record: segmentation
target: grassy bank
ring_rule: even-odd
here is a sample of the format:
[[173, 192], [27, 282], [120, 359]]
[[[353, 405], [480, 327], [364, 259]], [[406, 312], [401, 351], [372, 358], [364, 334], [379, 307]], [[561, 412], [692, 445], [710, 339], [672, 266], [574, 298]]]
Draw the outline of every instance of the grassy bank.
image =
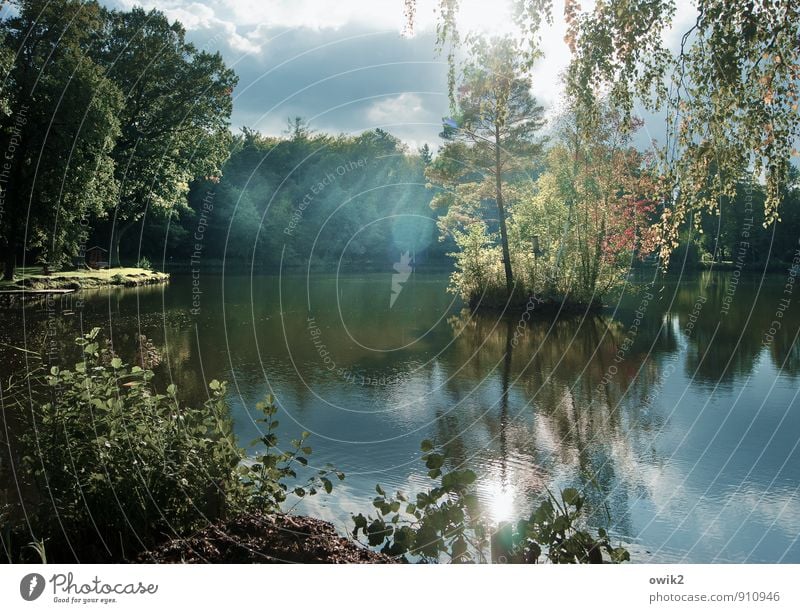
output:
[[131, 287], [145, 285], [165, 283], [169, 280], [169, 274], [135, 267], [123, 267], [103, 270], [93, 270], [89, 269], [81, 270], [54, 272], [44, 274], [42, 268], [24, 268], [19, 270], [13, 281], [0, 281], [0, 290], [13, 290], [84, 289], [99, 288], [109, 286], [120, 286]]

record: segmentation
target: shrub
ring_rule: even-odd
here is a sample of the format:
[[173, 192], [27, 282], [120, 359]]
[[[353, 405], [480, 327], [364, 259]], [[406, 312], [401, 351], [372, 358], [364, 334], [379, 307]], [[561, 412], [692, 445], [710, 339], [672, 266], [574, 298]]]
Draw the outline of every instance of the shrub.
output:
[[291, 452], [277, 449], [275, 406], [271, 400], [258, 405], [268, 429], [261, 441], [265, 446], [252, 460], [236, 442], [226, 400], [226, 385], [215, 380], [209, 384], [209, 399], [196, 409], [180, 402], [174, 384], [160, 394], [153, 386], [154, 371], [126, 364], [98, 339], [99, 327], [77, 340], [83, 358], [70, 369], [52, 368], [43, 380], [32, 381], [32, 420], [22, 440], [22, 476], [36, 492], [28, 511], [35, 539], [43, 543], [49, 558], [57, 561], [75, 559], [86, 561], [121, 560], [132, 557], [170, 536], [184, 536], [214, 520], [246, 510], [276, 512], [291, 490], [298, 495], [316, 494], [318, 488], [331, 491], [330, 470], [316, 471], [298, 488], [295, 466], [305, 466], [311, 450], [305, 441], [293, 441]]
[[234, 438], [224, 398], [225, 386], [213, 383], [209, 400], [198, 409], [180, 404], [174, 384], [162, 395], [152, 387], [153, 371], [124, 364], [120, 358], [105, 355], [108, 350], [99, 348], [97, 328], [78, 340], [84, 356], [71, 370], [53, 367], [46, 379], [49, 389], [41, 403], [34, 403], [33, 423], [22, 441], [26, 455], [22, 461], [43, 499], [35, 510], [34, 533], [59, 554], [84, 550], [87, 543], [96, 543], [89, 555], [95, 559], [119, 559], [161, 539], [163, 534], [183, 533], [223, 513], [226, 492], [236, 486], [236, 472], [242, 456]]
[[[267, 512], [278, 512], [290, 493], [300, 498], [310, 495], [315, 495], [321, 489], [330, 494], [333, 488], [332, 476], [342, 481], [345, 477], [344, 473], [337, 471], [330, 465], [322, 469], [314, 470], [308, 469], [308, 457], [313, 451], [306, 441], [310, 433], [303, 431], [299, 439], [291, 440], [289, 450], [281, 450], [278, 445], [278, 438], [276, 433], [279, 423], [275, 416], [278, 410], [271, 395], [263, 402], [257, 403], [256, 407], [264, 416], [255, 421], [266, 425], [265, 433], [258, 439], [252, 442], [251, 446], [258, 445], [260, 449], [252, 459], [241, 464], [240, 483], [242, 488], [239, 493], [238, 506], [243, 509]], [[299, 479], [297, 469], [309, 473], [304, 481]]]

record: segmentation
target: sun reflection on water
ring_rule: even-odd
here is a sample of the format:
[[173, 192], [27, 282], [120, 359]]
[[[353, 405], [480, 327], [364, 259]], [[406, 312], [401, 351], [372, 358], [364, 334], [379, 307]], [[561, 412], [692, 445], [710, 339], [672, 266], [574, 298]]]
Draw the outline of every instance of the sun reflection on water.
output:
[[497, 481], [492, 481], [487, 484], [485, 494], [485, 498], [488, 508], [489, 516], [491, 521], [496, 524], [505, 521], [513, 520], [514, 508], [515, 490], [511, 485]]

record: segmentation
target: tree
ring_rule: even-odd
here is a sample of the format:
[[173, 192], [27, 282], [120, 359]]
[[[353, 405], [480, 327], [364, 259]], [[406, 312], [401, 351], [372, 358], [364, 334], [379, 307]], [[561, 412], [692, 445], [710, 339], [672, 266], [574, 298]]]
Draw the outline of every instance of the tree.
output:
[[119, 241], [133, 225], [142, 220], [149, 211], [158, 215], [167, 215], [186, 207], [186, 198], [191, 180], [219, 175], [227, 155], [230, 136], [228, 129], [232, 105], [232, 91], [238, 80], [233, 71], [226, 67], [220, 55], [199, 50], [185, 40], [185, 31], [179, 22], [170, 23], [163, 13], [135, 8], [128, 12], [109, 12], [109, 36], [98, 58], [108, 67], [108, 73], [124, 94], [126, 103], [120, 116], [122, 131], [113, 152], [119, 196], [114, 215], [111, 243], [112, 264], [119, 265]]
[[17, 11], [2, 22], [4, 52], [14, 54], [3, 84], [3, 96], [7, 111], [0, 114], [0, 148], [4, 153], [1, 169], [0, 243], [5, 264], [4, 278], [12, 280], [19, 250], [38, 248], [48, 262], [57, 263], [78, 251], [90, 217], [102, 214], [106, 203], [114, 197], [113, 165], [110, 154], [118, 129], [118, 119], [122, 103], [119, 91], [107, 77], [104, 70], [88, 57], [86, 51], [94, 43], [93, 34], [102, 29], [103, 12], [95, 2], [23, 0], [15, 3]]
[[547, 154], [544, 172], [538, 177], [533, 195], [522, 199], [514, 209], [511, 225], [512, 246], [519, 246], [514, 251], [525, 251], [533, 236], [537, 236], [541, 251], [538, 264], [548, 269], [546, 282], [550, 292], [570, 293], [577, 302], [588, 304], [596, 302], [619, 282], [635, 254], [653, 249], [649, 226], [656, 207], [651, 195], [656, 191], [650, 160], [631, 146], [631, 133], [619, 127], [623, 119], [620, 113], [606, 104], [602, 108], [596, 128], [590, 133], [582, 129], [575, 109], [568, 111], [556, 123], [556, 141]]
[[425, 166], [431, 165], [430, 164], [433, 160], [433, 155], [430, 146], [425, 142], [419, 150], [419, 154], [422, 162]]
[[507, 294], [511, 295], [515, 286], [508, 240], [505, 185], [517, 178], [528, 178], [542, 149], [542, 142], [536, 136], [543, 124], [543, 110], [530, 93], [531, 83], [514, 42], [508, 38], [497, 38], [490, 41], [478, 38], [473, 41], [470, 60], [464, 71], [456, 98], [457, 109], [454, 117], [445, 120], [442, 136], [448, 143], [425, 172], [431, 181], [445, 188], [433, 201], [433, 206], [448, 206], [448, 220], [472, 221], [478, 218], [482, 202], [493, 198], [497, 210]]
[[[623, 110], [629, 124], [635, 102], [640, 101], [650, 111], [666, 111], [668, 128], [657, 145], [665, 204], [659, 226], [659, 241], [662, 259], [666, 263], [684, 224], [691, 218], [699, 225], [703, 213], [718, 210], [721, 202], [734, 198], [736, 184], [744, 178], [756, 178], [765, 184], [765, 224], [778, 220], [778, 208], [785, 195], [791, 156], [797, 156], [796, 144], [800, 135], [800, 45], [800, 4], [794, 0], [748, 0], [742, 3], [725, 0], [698, 0], [695, 22], [683, 32], [676, 52], [668, 46], [675, 25], [675, 0], [598, 0], [584, 11], [577, 0], [565, 0], [566, 41], [573, 55], [567, 74], [567, 95], [590, 114], [599, 96], [609, 96], [612, 105]], [[543, 26], [552, 24], [553, 0], [514, 0], [516, 21], [528, 44], [528, 62], [541, 54], [540, 36]], [[454, 65], [452, 46], [460, 41], [457, 26], [458, 0], [440, 0], [439, 49], [450, 43], [449, 60]], [[416, 0], [406, 0], [405, 5], [409, 26], [413, 27]]]

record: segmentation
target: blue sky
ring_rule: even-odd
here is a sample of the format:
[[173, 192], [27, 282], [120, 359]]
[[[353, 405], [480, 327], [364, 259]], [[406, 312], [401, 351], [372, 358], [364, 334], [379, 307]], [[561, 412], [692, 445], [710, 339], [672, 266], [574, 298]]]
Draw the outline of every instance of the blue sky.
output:
[[[129, 8], [134, 5], [159, 9], [185, 25], [189, 39], [202, 48], [219, 51], [239, 76], [232, 120], [235, 127], [248, 126], [273, 135], [282, 133], [289, 117], [302, 116], [317, 130], [350, 133], [378, 127], [385, 128], [415, 148], [426, 142], [437, 145], [442, 117], [447, 114], [446, 61], [435, 53], [435, 0], [418, 0], [417, 22], [413, 36], [404, 35], [403, 0], [291, 0], [167, 0], [161, 1], [103, 0], [108, 7]], [[551, 108], [559, 98], [558, 73], [567, 65], [567, 49], [563, 41], [563, 24], [558, 22], [545, 38], [546, 60], [538, 65], [533, 74], [537, 99]], [[463, 30], [493, 34], [507, 32], [512, 26], [508, 3], [462, 0], [460, 26]]]
[[[415, 33], [404, 36], [403, 0], [100, 0], [108, 6], [128, 9], [134, 5], [156, 8], [184, 24], [190, 40], [203, 49], [218, 50], [239, 75], [232, 120], [234, 128], [247, 126], [275, 136], [284, 132], [289, 117], [300, 116], [308, 120], [313, 129], [335, 133], [355, 133], [381, 126], [416, 148], [427, 142], [436, 146], [442, 117], [447, 114], [446, 62], [435, 54], [436, 0], [419, 0]], [[555, 22], [543, 34], [544, 59], [537, 62], [532, 75], [534, 96], [550, 111], [556, 108], [561, 95], [560, 76], [570, 58], [564, 41], [563, 0], [554, 0]], [[461, 0], [459, 28], [464, 31], [498, 34], [513, 31], [509, 0]], [[693, 10], [689, 2], [679, 2], [677, 30], [692, 17]], [[643, 145], [654, 135], [641, 134]]]

